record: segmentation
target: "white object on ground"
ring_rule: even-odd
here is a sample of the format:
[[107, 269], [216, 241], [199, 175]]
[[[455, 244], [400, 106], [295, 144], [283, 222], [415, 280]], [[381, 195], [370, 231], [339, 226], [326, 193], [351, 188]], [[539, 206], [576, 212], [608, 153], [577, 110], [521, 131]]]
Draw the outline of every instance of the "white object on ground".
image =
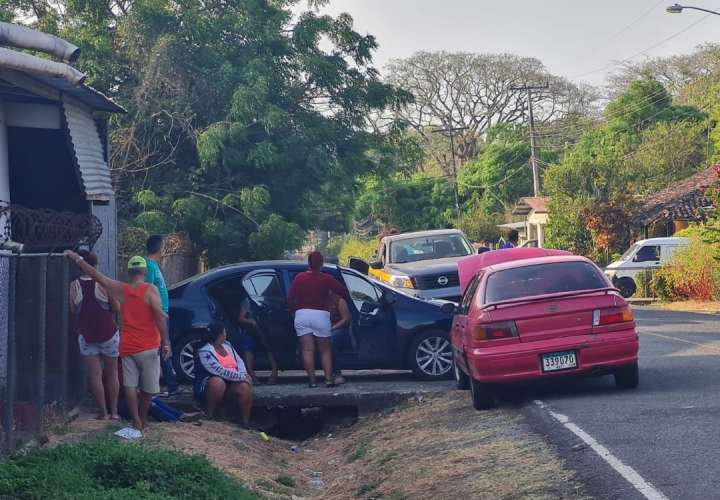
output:
[[126, 427], [116, 432], [115, 431], [115, 435], [127, 440], [137, 440], [143, 438], [143, 433], [139, 430], [132, 427]]
[[642, 495], [649, 500], [670, 500], [664, 494], [642, 478], [639, 473], [616, 457], [606, 448], [581, 428], [575, 424], [565, 415], [554, 412], [543, 402], [535, 399], [534, 403], [548, 412], [552, 418], [557, 421], [574, 434], [590, 447], [619, 474], [625, 479]]

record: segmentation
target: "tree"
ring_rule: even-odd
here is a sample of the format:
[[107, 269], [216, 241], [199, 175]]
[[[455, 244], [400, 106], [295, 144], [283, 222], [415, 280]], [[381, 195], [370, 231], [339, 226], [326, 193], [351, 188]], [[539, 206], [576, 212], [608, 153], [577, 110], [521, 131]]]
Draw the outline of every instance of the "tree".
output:
[[334, 17], [308, 12], [295, 15], [296, 0], [231, 0], [215, 2], [196, 0], [110, 0], [95, 2], [84, 0], [14, 0], [3, 12], [79, 43], [83, 52], [80, 68], [90, 73], [90, 83], [128, 108], [128, 115], [115, 120], [111, 139], [113, 177], [120, 200], [121, 218], [147, 230], [185, 230], [201, 249], [207, 249], [211, 263], [275, 255], [298, 246], [303, 229], [331, 225], [345, 226], [352, 207], [349, 201], [357, 190], [356, 177], [394, 171], [413, 148], [394, 121], [373, 128], [372, 118], [409, 102], [412, 96], [381, 81], [372, 63], [372, 52], [377, 45], [373, 36], [357, 34], [349, 15]]
[[392, 61], [389, 67], [388, 81], [414, 95], [415, 99], [399, 109], [397, 115], [411, 125], [431, 152], [434, 159], [449, 173], [451, 164], [448, 144], [437, 147], [438, 138], [432, 134], [432, 129], [466, 127], [464, 131], [457, 133], [456, 146], [460, 165], [476, 157], [486, 131], [494, 125], [520, 123], [525, 120], [528, 96], [525, 92], [513, 90], [513, 86], [549, 81], [550, 87], [547, 92], [534, 94], [533, 99], [538, 122], [542, 123], [570, 113], [584, 114], [592, 101], [586, 92], [561, 78], [550, 75], [539, 60], [508, 54], [435, 53], [419, 52], [406, 59]]

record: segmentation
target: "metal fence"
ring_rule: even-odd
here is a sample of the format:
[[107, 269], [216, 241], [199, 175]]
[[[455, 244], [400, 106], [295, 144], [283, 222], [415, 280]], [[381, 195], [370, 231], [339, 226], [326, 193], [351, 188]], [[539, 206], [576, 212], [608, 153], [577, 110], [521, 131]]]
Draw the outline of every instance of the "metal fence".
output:
[[84, 368], [73, 332], [68, 306], [68, 291], [71, 278], [71, 270], [67, 259], [61, 255], [6, 255], [0, 255], [0, 367], [0, 413], [2, 417], [2, 434], [0, 438], [0, 452], [13, 451], [26, 442], [44, 434], [55, 422], [64, 421], [68, 411], [80, 405], [86, 392]]

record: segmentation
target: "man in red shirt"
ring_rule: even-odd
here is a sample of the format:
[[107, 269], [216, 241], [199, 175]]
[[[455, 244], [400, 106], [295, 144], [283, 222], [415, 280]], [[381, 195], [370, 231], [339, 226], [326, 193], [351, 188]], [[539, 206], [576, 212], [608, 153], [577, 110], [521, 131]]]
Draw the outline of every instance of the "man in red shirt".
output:
[[332, 327], [328, 305], [330, 291], [342, 297], [349, 297], [347, 290], [336, 280], [329, 275], [322, 272], [324, 258], [320, 252], [314, 251], [308, 255], [309, 271], [297, 275], [292, 284], [288, 296], [289, 311], [295, 315], [294, 323], [300, 346], [304, 367], [308, 375], [310, 387], [317, 387], [315, 372], [315, 349], [319, 350], [327, 388], [334, 386], [332, 363]]

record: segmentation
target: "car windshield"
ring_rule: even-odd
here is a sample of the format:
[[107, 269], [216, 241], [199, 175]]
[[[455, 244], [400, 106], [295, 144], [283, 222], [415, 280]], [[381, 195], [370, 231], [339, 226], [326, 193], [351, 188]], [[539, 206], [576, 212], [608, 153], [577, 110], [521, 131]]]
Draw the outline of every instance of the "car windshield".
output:
[[638, 244], [634, 244], [620, 257], [619, 261], [626, 261], [630, 259], [630, 258], [638, 248]]
[[473, 253], [470, 246], [464, 237], [460, 234], [446, 234], [442, 235], [424, 236], [398, 240], [391, 242], [390, 248], [391, 258], [391, 263], [403, 263], [444, 258], [465, 256]]
[[521, 298], [555, 293], [601, 289], [609, 286], [597, 269], [591, 263], [574, 261], [570, 262], [553, 263], [533, 265], [499, 271], [490, 275], [487, 280], [485, 302], [490, 303]]

